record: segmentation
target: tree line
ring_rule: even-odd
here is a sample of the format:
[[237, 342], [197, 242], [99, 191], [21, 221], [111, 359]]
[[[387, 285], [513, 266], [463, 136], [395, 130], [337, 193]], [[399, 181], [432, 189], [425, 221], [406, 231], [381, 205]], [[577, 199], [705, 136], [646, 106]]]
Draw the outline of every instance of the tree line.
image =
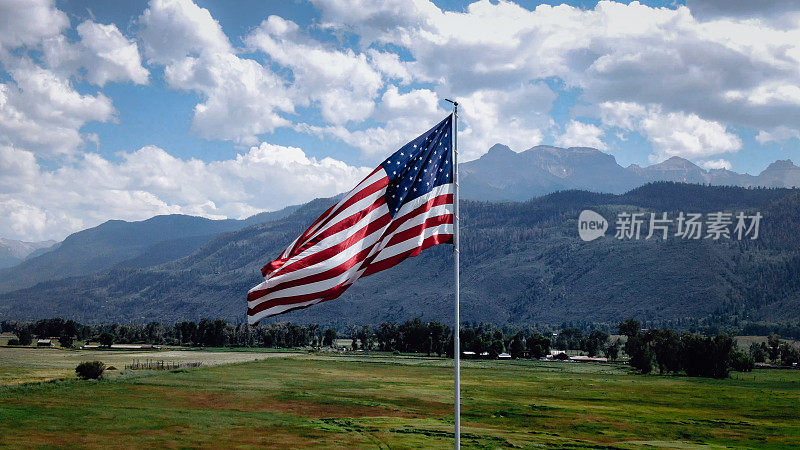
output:
[[145, 324], [100, 324], [84, 325], [71, 320], [54, 318], [30, 322], [5, 321], [0, 323], [0, 331], [14, 333], [16, 338], [9, 341], [9, 345], [30, 345], [34, 337], [43, 338], [57, 338], [62, 347], [72, 347], [75, 341], [96, 342], [105, 346], [116, 344], [136, 344], [169, 345], [201, 347], [271, 347], [286, 348], [331, 345], [336, 338], [336, 331], [330, 328], [324, 332], [315, 324], [303, 326], [286, 322], [252, 327], [245, 324], [233, 324], [221, 319], [203, 319], [198, 322], [184, 321], [168, 324], [153, 322]]
[[[678, 332], [669, 328], [643, 329], [640, 321], [629, 319], [616, 325], [620, 336], [615, 338], [605, 331], [596, 328], [586, 333], [578, 328], [569, 326], [556, 332], [530, 327], [498, 327], [491, 325], [465, 325], [460, 332], [460, 350], [493, 359], [502, 353], [509, 353], [511, 358], [542, 358], [550, 354], [551, 349], [580, 351], [589, 356], [604, 356], [610, 360], [619, 360], [624, 354], [630, 366], [640, 373], [676, 374], [681, 373], [691, 376], [725, 378], [731, 370], [750, 371], [756, 363], [768, 362], [776, 365], [791, 366], [800, 362], [800, 350], [773, 333], [764, 343], [753, 343], [745, 350], [739, 349], [732, 335], [721, 333], [710, 336], [688, 331]], [[257, 325], [233, 324], [221, 319], [203, 319], [198, 322], [184, 321], [168, 324], [153, 322], [145, 324], [111, 324], [87, 325], [59, 318], [28, 322], [0, 322], [0, 330], [12, 333], [17, 337], [9, 341], [9, 345], [30, 345], [34, 337], [57, 338], [62, 347], [72, 347], [75, 341], [95, 342], [108, 347], [114, 344], [142, 344], [205, 347], [266, 347], [271, 348], [338, 347], [341, 337], [352, 350], [368, 350], [453, 357], [453, 333], [450, 327], [436, 321], [426, 322], [416, 318], [402, 323], [386, 322], [377, 325], [352, 326], [342, 335], [334, 328], [324, 329], [317, 324], [301, 325], [286, 322]]]
[[630, 359], [630, 365], [642, 373], [649, 373], [656, 369], [661, 374], [676, 374], [682, 372], [689, 376], [726, 378], [731, 370], [744, 372], [753, 370], [756, 362], [770, 362], [776, 365], [792, 366], [800, 362], [800, 351], [790, 343], [780, 340], [779, 336], [774, 334], [769, 336], [766, 343], [752, 343], [748, 349], [744, 350], [739, 349], [733, 337], [725, 333], [709, 336], [686, 332], [678, 333], [671, 329], [656, 329], [642, 330], [639, 322], [633, 319], [628, 319], [618, 325], [619, 333], [627, 337], [623, 349]]

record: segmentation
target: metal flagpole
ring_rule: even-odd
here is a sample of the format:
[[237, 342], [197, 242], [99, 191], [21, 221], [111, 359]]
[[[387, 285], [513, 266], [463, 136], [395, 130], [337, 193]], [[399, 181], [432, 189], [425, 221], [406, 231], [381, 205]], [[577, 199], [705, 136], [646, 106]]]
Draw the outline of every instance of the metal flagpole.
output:
[[460, 304], [460, 231], [459, 198], [458, 159], [457, 137], [458, 127], [457, 121], [458, 115], [458, 102], [448, 99], [444, 99], [454, 105], [452, 125], [452, 135], [454, 186], [454, 270], [455, 292], [454, 359], [454, 446], [455, 450], [460, 450]]

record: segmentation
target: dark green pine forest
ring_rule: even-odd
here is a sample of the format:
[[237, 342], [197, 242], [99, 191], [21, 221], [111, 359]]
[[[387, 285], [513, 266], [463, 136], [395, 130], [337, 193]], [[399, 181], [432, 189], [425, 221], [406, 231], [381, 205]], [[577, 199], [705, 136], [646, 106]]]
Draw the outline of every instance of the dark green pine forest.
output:
[[[729, 320], [779, 322], [800, 320], [800, 191], [791, 189], [740, 188], [660, 182], [652, 183], [620, 195], [572, 191], [559, 192], [519, 203], [462, 202], [462, 318], [465, 322], [504, 324], [561, 324], [565, 322], [616, 322], [629, 317], [658, 322], [715, 317]], [[245, 319], [246, 291], [260, 281], [259, 268], [278, 254], [335, 200], [318, 198], [282, 218], [222, 233], [186, 256], [153, 265], [120, 264], [91, 274], [44, 282], [0, 295], [0, 320], [29, 320], [50, 317], [66, 317], [88, 323], [109, 322], [130, 323], [183, 321], [215, 316], [238, 323]], [[338, 299], [269, 320], [331, 326], [405, 321], [412, 318], [449, 322], [452, 318], [452, 247], [439, 245], [387, 271], [360, 280]], [[681, 211], [689, 213], [733, 212], [762, 213], [758, 239], [684, 240], [677, 237], [646, 240], [647, 223], [639, 240], [614, 239], [615, 218], [619, 212], [667, 212], [672, 219]], [[606, 236], [590, 243], [579, 240], [576, 220], [582, 209], [592, 209], [610, 221]]]

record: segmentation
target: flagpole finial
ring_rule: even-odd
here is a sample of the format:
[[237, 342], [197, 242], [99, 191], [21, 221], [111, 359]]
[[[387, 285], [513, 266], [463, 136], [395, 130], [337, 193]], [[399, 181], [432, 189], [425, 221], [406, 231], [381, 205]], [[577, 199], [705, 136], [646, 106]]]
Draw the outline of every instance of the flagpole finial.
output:
[[456, 101], [449, 99], [445, 98], [444, 100], [451, 103], [455, 106], [458, 106], [459, 103]]

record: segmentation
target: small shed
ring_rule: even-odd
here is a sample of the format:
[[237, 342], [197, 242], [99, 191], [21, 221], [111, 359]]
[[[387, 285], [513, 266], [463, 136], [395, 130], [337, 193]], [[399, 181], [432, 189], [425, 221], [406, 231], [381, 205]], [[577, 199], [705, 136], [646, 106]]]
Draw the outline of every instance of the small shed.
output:
[[37, 342], [37, 347], [53, 347], [53, 344], [51, 339], [38, 339]]
[[501, 353], [498, 355], [498, 359], [511, 359], [511, 355], [508, 353]]

